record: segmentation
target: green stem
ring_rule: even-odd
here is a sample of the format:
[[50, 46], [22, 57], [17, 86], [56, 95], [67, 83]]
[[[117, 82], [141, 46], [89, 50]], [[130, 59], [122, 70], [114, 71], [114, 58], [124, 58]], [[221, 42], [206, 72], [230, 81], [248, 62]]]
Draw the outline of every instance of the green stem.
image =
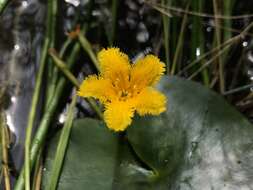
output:
[[[227, 16], [231, 16], [232, 8], [232, 0], [228, 0], [230, 1], [223, 1], [224, 9], [224, 15]], [[231, 38], [232, 36], [232, 31], [230, 30], [224, 30], [223, 35], [223, 41], [225, 41]], [[223, 27], [226, 28], [231, 29], [232, 23], [232, 21], [228, 19], [223, 21], [224, 23]]]
[[[173, 59], [172, 67], [171, 71], [171, 75], [175, 75], [173, 74], [175, 73], [178, 60], [182, 47], [183, 43], [184, 35], [185, 33], [184, 32], [186, 27], [187, 19], [188, 18], [187, 14], [185, 14], [182, 21], [180, 32], [178, 39], [177, 45], [176, 48], [175, 55]], [[189, 9], [189, 5], [190, 5], [188, 2], [186, 9], [187, 10]]]
[[[171, 20], [171, 35], [170, 33], [171, 37], [170, 39], [171, 45], [171, 50], [176, 51], [177, 47], [177, 41], [179, 38], [177, 37], [181, 34], [180, 33], [181, 28], [177, 27], [181, 25], [179, 23], [182, 19], [178, 17], [173, 17]], [[171, 64], [173, 63], [173, 59], [174, 59], [175, 52], [171, 55], [173, 55], [172, 58]], [[172, 4], [174, 1], [171, 3]], [[171, 72], [171, 67], [170, 70]]]
[[227, 45], [231, 45], [237, 41], [238, 40], [244, 38], [244, 35], [246, 35], [248, 30], [251, 28], [253, 23], [252, 23], [246, 27], [241, 33], [236, 36], [233, 36], [235, 37], [229, 39], [222, 44], [219, 44], [221, 45], [215, 47], [211, 50], [202, 55], [196, 60], [195, 60], [188, 65], [179, 72], [178, 73], [177, 75], [181, 75], [184, 71], [185, 72], [192, 67], [197, 63], [199, 62], [206, 57], [212, 54], [217, 52], [218, 51], [222, 48], [226, 47]]
[[35, 162], [33, 181], [32, 190], [37, 190], [38, 188], [37, 189], [38, 185], [40, 187], [42, 175], [41, 169], [42, 167], [42, 156], [41, 158], [42, 152], [42, 147], [39, 151], [37, 158]]
[[43, 173], [43, 168], [42, 168], [43, 166], [44, 165], [40, 164], [38, 169], [38, 173], [36, 178], [34, 190], [41, 190], [42, 177]]
[[[228, 19], [223, 21], [223, 26], [224, 28], [228, 28], [230, 30], [224, 30], [223, 33], [223, 41], [225, 41], [231, 38], [232, 36], [232, 30], [231, 32], [232, 25], [232, 21]], [[230, 1], [223, 1], [224, 13], [225, 16], [231, 16], [233, 5], [233, 0], [228, 0]], [[222, 60], [225, 65], [228, 59], [228, 56], [229, 50], [227, 52], [226, 51], [222, 57]]]
[[[203, 21], [201, 17], [192, 17], [193, 22], [192, 20], [191, 41], [191, 48], [192, 50], [191, 55], [191, 59], [194, 60], [195, 60], [203, 54], [204, 50], [205, 43], [204, 38], [203, 29], [202, 25]], [[202, 12], [203, 10], [202, 0], [193, 0], [192, 2], [191, 0], [193, 10], [197, 12]], [[209, 85], [209, 78], [208, 74], [207, 69], [205, 69], [201, 72], [204, 84], [207, 86]], [[204, 64], [205, 60], [202, 60], [200, 63], [201, 65]]]
[[68, 37], [66, 41], [64, 43], [59, 53], [60, 58], [63, 58], [64, 55], [69, 46], [73, 40], [73, 39]]
[[4, 178], [4, 182], [5, 190], [11, 190], [10, 181], [9, 171], [8, 154], [8, 146], [9, 142], [8, 137], [8, 133], [5, 119], [5, 115], [4, 115], [2, 110], [1, 109], [0, 118], [0, 122], [1, 134], [2, 152], [2, 160], [3, 164], [2, 165], [2, 169]]
[[[49, 52], [49, 53], [52, 57], [56, 66], [60, 69], [63, 73], [78, 90], [80, 85], [79, 82], [71, 72], [66, 65], [57, 55], [55, 51], [56, 50], [51, 49]], [[89, 98], [87, 98], [87, 100], [91, 107], [97, 114], [100, 118], [101, 119], [103, 119], [103, 115], [100, 110], [96, 103], [93, 99]]]
[[30, 190], [31, 186], [30, 181], [31, 177], [30, 175], [31, 171], [30, 160], [30, 149], [32, 130], [36, 114], [36, 109], [39, 98], [42, 81], [43, 73], [46, 64], [47, 50], [50, 44], [50, 38], [52, 34], [51, 32], [52, 28], [52, 13], [51, 9], [53, 1], [54, 0], [48, 0], [47, 24], [46, 37], [44, 43], [41, 57], [40, 62], [40, 67], [37, 75], [36, 82], [30, 110], [28, 118], [27, 128], [26, 129], [25, 150], [25, 159], [24, 163], [25, 173], [25, 188], [26, 190]]
[[[57, 17], [58, 1], [56, 0], [48, 0], [50, 1], [48, 7], [48, 14], [49, 18], [48, 29], [49, 34], [48, 35], [50, 39], [49, 49], [50, 48], [54, 48], [55, 44], [56, 30], [56, 21]], [[47, 80], [46, 99], [47, 101], [45, 109], [47, 108], [48, 104], [49, 97], [53, 94], [55, 89], [53, 88], [52, 87], [52, 81], [56, 80], [57, 75], [55, 75], [53, 66], [52, 61], [49, 57], [47, 67]]]
[[[169, 36], [170, 24], [170, 20], [168, 16], [164, 14], [162, 16], [163, 23], [164, 37], [165, 56], [166, 60], [167, 73], [169, 73], [170, 69], [169, 51]], [[171, 0], [162, 0], [162, 3], [165, 7], [165, 5], [169, 5], [171, 2]]]
[[[30, 161], [31, 169], [35, 163], [36, 157], [41, 146], [45, 140], [49, 125], [55, 112], [59, 102], [61, 100], [61, 96], [65, 86], [66, 82], [65, 78], [63, 76], [59, 81], [58, 83], [53, 97], [50, 98], [50, 103], [46, 111], [41, 120], [41, 122], [36, 133], [32, 143], [30, 157]], [[80, 48], [79, 44], [76, 44], [73, 49], [68, 61], [68, 66], [71, 67], [73, 66], [76, 56], [79, 52]], [[24, 168], [22, 168], [22, 170], [15, 185], [14, 190], [23, 190], [24, 186]]]
[[[56, 67], [54, 67], [53, 71], [53, 75], [52, 79], [49, 84], [48, 88], [48, 92], [50, 92], [49, 96], [51, 96], [55, 90], [59, 76], [58, 75], [58, 68]], [[64, 43], [60, 51], [60, 54], [59, 55], [61, 59], [64, 55], [67, 49], [73, 40], [71, 38], [67, 38], [67, 39]], [[50, 64], [53, 64], [51, 58], [50, 61], [51, 59]], [[47, 102], [49, 102], [50, 98], [48, 98]], [[48, 104], [49, 103], [45, 104], [48, 105]]]
[[210, 18], [215, 18], [215, 17], [219, 19], [228, 20], [226, 19], [233, 20], [244, 19], [248, 18], [253, 17], [253, 14], [244, 14], [229, 16], [219, 14], [214, 16], [213, 14], [203, 13], [191, 11], [176, 7], [172, 6], [170, 6], [164, 7], [160, 5], [162, 4], [153, 3], [146, 1], [145, 2], [152, 7], [160, 12], [164, 12], [165, 14], [172, 15], [168, 13], [165, 12], [167, 11], [171, 11], [172, 13], [183, 14], [187, 14], [191, 16], [196, 16], [206, 18], [212, 19]]
[[71, 72], [68, 68], [66, 64], [58, 57], [54, 49], [50, 49], [49, 52], [50, 56], [52, 57], [53, 61], [55, 64], [64, 74], [70, 81], [71, 83], [72, 81], [72, 85], [73, 83], [75, 87], [79, 88], [79, 82]]
[[229, 95], [245, 90], [247, 90], [253, 87], [253, 84], [247, 84], [249, 85], [245, 85], [231, 90], [224, 92], [223, 95]]
[[1, 16], [8, 3], [11, 1], [9, 0], [0, 0], [0, 16]]
[[[218, 56], [222, 55], [223, 52], [229, 49], [231, 45], [239, 41], [240, 40], [244, 39], [244, 37], [247, 33], [253, 26], [253, 22], [251, 22], [241, 33], [236, 36], [235, 36], [232, 38], [231, 38], [222, 44], [214, 48], [210, 51], [204, 54], [197, 60], [196, 60], [190, 64], [182, 71], [177, 75], [179, 75], [183, 72], [190, 68], [191, 67], [200, 60], [202, 59], [211, 53], [215, 53], [217, 50], [218, 52], [216, 56], [215, 54], [213, 58], [203, 65], [194, 73], [187, 79], [191, 79], [196, 76], [199, 72], [200, 71], [207, 66], [216, 59], [217, 59]], [[219, 49], [224, 48], [221, 50]]]
[[76, 104], [77, 96], [78, 95], [74, 95], [68, 111], [66, 121], [63, 127], [59, 141], [56, 152], [50, 179], [49, 186], [45, 189], [52, 190], [56, 190], [57, 185], [63, 163], [64, 158], [67, 146], [70, 134], [74, 116], [74, 109]]
[[213, 57], [200, 67], [190, 76], [189, 75], [188, 79], [193, 79], [195, 77], [208, 66], [213, 62], [215, 62], [215, 60], [219, 57], [226, 51], [231, 47], [229, 45], [225, 47], [219, 51], [218, 52], [217, 54], [213, 55]]
[[51, 37], [51, 41], [50, 48], [54, 47], [55, 43], [56, 29], [56, 23], [57, 15], [58, 5], [58, 1], [56, 0], [52, 0], [52, 5], [51, 10], [52, 8], [51, 17], [52, 15], [51, 26], [51, 32], [50, 30]]
[[92, 61], [97, 70], [99, 71], [99, 64], [97, 60], [96, 56], [92, 49], [91, 45], [85, 37], [80, 33], [79, 35], [79, 39], [80, 43], [83, 48], [87, 53]]
[[49, 39], [47, 38], [46, 37], [45, 42], [43, 48], [40, 64], [40, 67], [37, 75], [35, 87], [31, 105], [30, 112], [28, 118], [28, 122], [26, 130], [25, 149], [25, 188], [26, 190], [30, 190], [30, 160], [29, 162], [30, 154], [30, 148], [32, 131], [36, 114], [36, 110], [39, 98], [41, 87], [43, 74], [46, 63], [47, 50], [48, 48], [49, 43]]
[[[224, 66], [223, 61], [221, 56], [218, 56], [217, 58], [219, 74], [219, 80], [220, 92], [223, 93], [225, 89], [224, 71]], [[215, 20], [215, 25], [218, 26], [220, 25], [220, 20], [217, 15], [220, 15], [220, 12], [218, 7], [217, 0], [213, 0], [214, 15], [215, 17], [214, 22]], [[221, 31], [219, 27], [215, 27], [215, 42], [217, 43], [214, 43], [215, 45], [220, 46], [221, 42]]]

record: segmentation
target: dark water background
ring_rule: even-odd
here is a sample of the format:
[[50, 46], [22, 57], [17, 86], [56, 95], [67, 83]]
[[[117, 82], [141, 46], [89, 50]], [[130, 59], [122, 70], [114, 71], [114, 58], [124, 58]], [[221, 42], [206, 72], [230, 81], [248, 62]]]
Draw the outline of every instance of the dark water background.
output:
[[[35, 82], [35, 78], [39, 64], [40, 55], [46, 28], [46, 17], [47, 9], [45, 0], [12, 0], [5, 8], [0, 18], [0, 87], [7, 87], [4, 110], [6, 114], [7, 123], [12, 135], [12, 143], [10, 149], [12, 164], [12, 176], [17, 175], [21, 167], [23, 158], [23, 146], [25, 138], [25, 131], [29, 109]], [[156, 53], [163, 61], [165, 60], [163, 38], [163, 27], [160, 13], [152, 8], [142, 0], [125, 0], [118, 3], [115, 39], [113, 45], [119, 47], [129, 55], [133, 59], [148, 53]], [[57, 29], [56, 49], [60, 48], [68, 32], [74, 29], [77, 24], [89, 23], [89, 28], [87, 32], [87, 39], [89, 39], [95, 50], [109, 45], [109, 35], [112, 30], [112, 23], [111, 2], [104, 0], [97, 0], [93, 1], [85, 0], [66, 0], [64, 1], [59, 1], [59, 9], [57, 19]], [[253, 60], [252, 47], [253, 45], [251, 37], [245, 35], [245, 39], [231, 49], [230, 64], [225, 68], [229, 71], [226, 80], [230, 80], [238, 68], [241, 68], [234, 86], [242, 86], [246, 84], [250, 84], [253, 76]], [[184, 53], [181, 59], [182, 65], [190, 63], [190, 51], [188, 51], [191, 47], [190, 38], [190, 34], [192, 26], [191, 19], [187, 24], [184, 46]], [[237, 1], [233, 9], [233, 15], [244, 14], [253, 12], [253, 1]], [[214, 29], [212, 18], [208, 18], [203, 21], [202, 25], [206, 38], [205, 45], [207, 48], [211, 46]], [[89, 61], [86, 56], [80, 55], [79, 61], [76, 65], [76, 70], [81, 70], [84, 75], [95, 71], [93, 67], [88, 64]], [[251, 17], [233, 21], [232, 27], [236, 29], [241, 30], [251, 22]], [[241, 110], [246, 116], [250, 118], [252, 114], [251, 101], [239, 106]], [[248, 93], [251, 89], [248, 89], [242, 93], [234, 95], [228, 98], [234, 105]], [[171, 21], [181, 23], [182, 16], [173, 15]], [[211, 1], [206, 1], [205, 8], [205, 12], [211, 12]], [[82, 115], [93, 114], [83, 108], [83, 104], [79, 104]], [[185, 7], [186, 1], [177, 1], [177, 6]], [[175, 30], [179, 32], [181, 24], [177, 24]], [[38, 107], [37, 118], [40, 118], [40, 111], [41, 107]], [[239, 60], [242, 60], [241, 66], [237, 67]], [[175, 50], [171, 49], [169, 53], [173, 55]], [[184, 73], [183, 76], [187, 77], [188, 73]], [[43, 105], [43, 96], [40, 101]]]
[[45, 15], [46, 11], [45, 6], [42, 2], [32, 0], [30, 1], [11, 1], [8, 5], [1, 16], [0, 25], [0, 68], [1, 72], [0, 81], [0, 86], [7, 86], [6, 97], [6, 103], [5, 108], [7, 124], [11, 133], [10, 162], [12, 170], [11, 171], [12, 175], [16, 176], [22, 165], [24, 152], [23, 146], [25, 139], [25, 130], [27, 123], [27, 119], [29, 111], [29, 107], [31, 102], [40, 55], [41, 49], [41, 45], [43, 40]]

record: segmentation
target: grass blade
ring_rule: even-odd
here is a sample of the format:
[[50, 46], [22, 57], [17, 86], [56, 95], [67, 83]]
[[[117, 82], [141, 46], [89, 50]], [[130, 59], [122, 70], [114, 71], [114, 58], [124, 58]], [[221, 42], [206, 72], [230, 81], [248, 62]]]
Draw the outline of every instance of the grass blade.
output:
[[[222, 94], [225, 90], [225, 86], [224, 69], [224, 64], [223, 60], [221, 56], [218, 56], [216, 61], [218, 65], [219, 81], [219, 85], [220, 91]], [[220, 22], [220, 20], [217, 15], [220, 15], [220, 11], [217, 3], [219, 2], [217, 0], [213, 0], [213, 5], [215, 20], [214, 18], [215, 24], [215, 26], [217, 26], [221, 25]], [[221, 31], [219, 27], [215, 27], [214, 43], [215, 46], [220, 46], [221, 42]]]
[[5, 190], [11, 190], [10, 179], [9, 169], [8, 154], [9, 139], [8, 136], [8, 130], [6, 125], [5, 116], [3, 113], [2, 109], [1, 111], [2, 113], [0, 115], [0, 123], [1, 135], [2, 153], [2, 160], [3, 164], [2, 165], [2, 169], [3, 173], [4, 181]]
[[[168, 16], [164, 14], [162, 14], [163, 25], [164, 35], [164, 41], [165, 55], [166, 63], [167, 73], [169, 73], [170, 69], [169, 51], [169, 38], [170, 24], [170, 20]], [[162, 4], [165, 6], [170, 4], [171, 2], [171, 0], [162, 0]]]
[[[34, 166], [35, 160], [40, 149], [44, 141], [45, 140], [49, 125], [52, 119], [52, 117], [56, 110], [59, 102], [60, 102], [62, 93], [64, 89], [66, 82], [65, 78], [63, 76], [59, 81], [56, 88], [54, 95], [50, 100], [50, 104], [42, 118], [40, 124], [33, 140], [31, 148], [30, 161], [31, 168]], [[75, 59], [80, 49], [80, 45], [78, 44], [77, 43], [74, 47], [68, 60], [68, 66], [71, 67], [73, 66]], [[14, 190], [23, 190], [24, 184], [24, 168], [22, 168], [22, 170], [15, 185]]]
[[[198, 59], [202, 54], [203, 54], [205, 45], [203, 29], [202, 25], [203, 21], [204, 20], [200, 17], [192, 17], [192, 22], [193, 24], [191, 36], [191, 50], [192, 48], [191, 55], [191, 59], [194, 60]], [[198, 12], [202, 12], [203, 4], [202, 5], [202, 0], [193, 0], [192, 3], [192, 7], [194, 11]], [[207, 86], [209, 85], [209, 81], [208, 70], [206, 69], [204, 69], [201, 73], [203, 79], [203, 83]], [[205, 61], [203, 58], [200, 62], [201, 65], [203, 65]]]
[[[182, 21], [180, 32], [177, 43], [175, 54], [173, 59], [172, 68], [170, 74], [173, 75], [175, 74], [177, 65], [178, 63], [179, 56], [182, 49], [184, 37], [185, 32], [184, 32], [185, 30], [188, 17], [188, 16], [189, 15], [185, 14]], [[186, 9], [187, 10], [189, 9], [189, 5], [190, 5], [188, 2]]]
[[77, 97], [78, 96], [74, 95], [68, 111], [66, 121], [63, 127], [60, 137], [56, 152], [51, 175], [49, 185], [47, 188], [49, 190], [55, 190], [57, 187], [57, 185], [61, 170], [63, 163], [66, 150], [70, 134], [73, 120], [74, 116], [74, 111], [76, 103]]
[[99, 72], [99, 64], [97, 60], [96, 56], [92, 49], [91, 45], [87, 39], [80, 33], [79, 36], [79, 40], [82, 47], [87, 53], [89, 56], [94, 65]]

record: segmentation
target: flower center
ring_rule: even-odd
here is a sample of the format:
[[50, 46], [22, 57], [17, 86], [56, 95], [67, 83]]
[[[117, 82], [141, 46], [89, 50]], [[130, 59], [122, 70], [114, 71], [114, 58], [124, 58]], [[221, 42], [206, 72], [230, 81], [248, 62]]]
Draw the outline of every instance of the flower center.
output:
[[133, 94], [127, 90], [121, 90], [121, 92], [120, 90], [118, 94], [119, 96], [119, 100], [122, 101], [126, 101], [128, 99], [133, 97]]
[[128, 99], [135, 97], [140, 92], [140, 88], [130, 80], [130, 76], [123, 78], [125, 77], [119, 76], [121, 77], [117, 77], [112, 83], [114, 87], [116, 92], [117, 92], [118, 98], [121, 101], [126, 101]]

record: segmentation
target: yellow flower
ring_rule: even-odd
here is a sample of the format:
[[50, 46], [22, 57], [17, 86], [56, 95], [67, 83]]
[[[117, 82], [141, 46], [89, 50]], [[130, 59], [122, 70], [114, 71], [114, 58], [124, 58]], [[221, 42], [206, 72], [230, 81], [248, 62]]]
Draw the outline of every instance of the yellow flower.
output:
[[138, 60], [133, 64], [131, 66], [128, 56], [120, 51], [118, 48], [107, 48], [109, 49], [104, 49], [98, 53], [98, 59], [100, 66], [100, 76], [92, 75], [86, 78], [82, 83], [78, 92], [78, 95], [84, 97], [94, 97], [100, 100], [105, 105], [104, 118], [108, 128], [118, 131], [122, 131], [126, 129], [129, 124], [130, 126], [135, 111], [141, 115], [148, 114], [157, 115], [166, 110], [166, 97], [158, 91], [154, 89], [154, 85], [159, 81], [165, 70], [164, 65], [156, 56], [148, 55], [143, 58]]

